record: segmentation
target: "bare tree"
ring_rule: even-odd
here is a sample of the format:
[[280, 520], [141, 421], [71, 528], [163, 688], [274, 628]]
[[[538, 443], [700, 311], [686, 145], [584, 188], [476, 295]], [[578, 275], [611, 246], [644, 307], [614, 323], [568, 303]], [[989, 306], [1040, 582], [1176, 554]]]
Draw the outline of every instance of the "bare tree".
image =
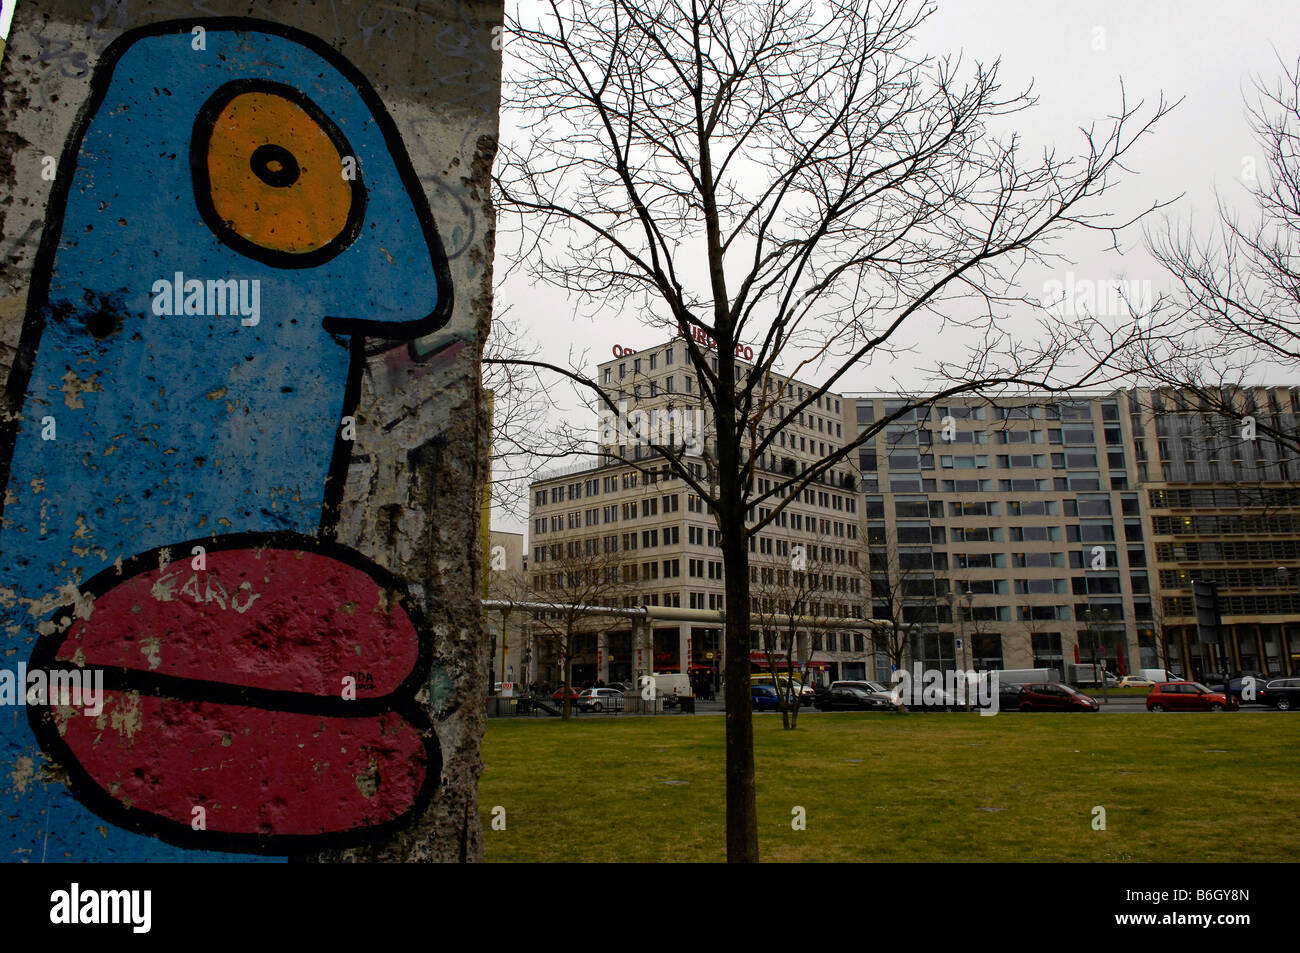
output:
[[1151, 602], [1152, 616], [1149, 621], [1155, 637], [1155, 645], [1158, 667], [1162, 669], [1167, 677], [1172, 677], [1169, 673], [1170, 667], [1169, 634], [1165, 619], [1165, 613], [1158, 583], [1151, 595]]
[[[868, 534], [867, 560], [860, 564], [867, 615], [884, 623], [872, 632], [873, 648], [886, 654], [894, 671], [904, 670], [909, 649], [916, 635], [938, 624], [938, 596], [946, 592], [947, 581], [935, 575], [932, 552], [905, 552], [900, 549], [896, 532], [888, 531], [883, 537], [872, 539]], [[923, 555], [928, 558], [928, 565], [921, 565], [920, 560]]]
[[[1035, 643], [1037, 636], [1055, 632], [1059, 635], [1059, 622], [1054, 615], [1050, 618], [1045, 618], [1035, 614], [1035, 604], [1018, 605], [1017, 609], [1030, 661], [1030, 668], [1038, 667], [1034, 664], [1035, 652]], [[1061, 663], [1062, 667], [1061, 676], [1065, 677], [1064, 662], [1064, 657]]]
[[[758, 859], [747, 636], [750, 626], [748, 543], [808, 486], [842, 481], [855, 449], [898, 416], [893, 413], [837, 443], [813, 465], [756, 490], [754, 471], [773, 454], [779, 436], [857, 368], [908, 346], [908, 335], [960, 331], [969, 346], [964, 356], [936, 362], [918, 404], [956, 394], [1028, 386], [1060, 390], [1104, 380], [1100, 360], [1079, 368], [1080, 334], [1099, 334], [1089, 352], [1104, 355], [1128, 344], [1128, 331], [1112, 335], [1054, 316], [1015, 286], [1020, 267], [1045, 260], [1049, 243], [1072, 227], [1114, 231], [1132, 222], [1104, 219], [1098, 206], [1133, 145], [1168, 108], [1162, 100], [1148, 114], [1124, 100], [1105, 126], [1084, 129], [1078, 155], [1026, 157], [1016, 136], [993, 132], [1034, 101], [1027, 93], [1002, 90], [997, 66], [925, 57], [912, 50], [913, 34], [933, 11], [914, 0], [572, 0], [549, 0], [543, 15], [507, 24], [519, 68], [505, 101], [521, 118], [521, 138], [501, 150], [495, 189], [501, 212], [516, 216], [521, 247], [534, 272], [598, 311], [639, 314], [648, 326], [682, 333], [700, 396], [713, 417], [702, 477], [679, 447], [653, 447], [712, 508], [721, 536], [726, 578], [727, 856], [732, 862]], [[586, 387], [613, 411], [613, 399], [581, 370], [536, 361]], [[1012, 331], [1011, 311], [1039, 316], [1040, 340]], [[778, 374], [819, 380], [798, 399]], [[746, 510], [769, 501], [769, 515], [747, 526]]]
[[529, 588], [531, 601], [547, 603], [556, 607], [552, 610], [534, 613], [533, 627], [534, 639], [540, 650], [547, 652], [560, 664], [564, 694], [562, 713], [565, 720], [571, 716], [572, 701], [571, 696], [572, 663], [581, 639], [598, 635], [626, 623], [622, 617], [592, 614], [586, 611], [594, 607], [618, 606], [633, 590], [638, 566], [620, 553], [605, 550], [600, 537], [589, 537], [584, 540], [569, 540], [556, 558], [530, 568]]
[[837, 617], [830, 613], [826, 601], [834, 589], [826, 585], [827, 576], [833, 574], [836, 564], [820, 559], [823, 544], [829, 546], [832, 542], [820, 533], [791, 544], [788, 558], [751, 566], [752, 625], [759, 630], [767, 668], [773, 679], [784, 729], [796, 729], [802, 699], [799, 686], [809, 684], [814, 651], [811, 633], [833, 627]]
[[484, 345], [483, 387], [491, 396], [492, 423], [490, 456], [492, 470], [490, 488], [490, 503], [521, 520], [527, 520], [528, 507], [527, 488], [542, 468], [560, 458], [569, 457], [586, 449], [590, 437], [565, 420], [553, 421], [552, 414], [554, 400], [548, 393], [541, 369], [519, 363], [520, 359], [536, 353], [537, 345], [523, 328], [509, 305], [494, 315], [490, 334]]
[[1289, 457], [1300, 455], [1300, 438], [1292, 408], [1260, 405], [1253, 385], [1262, 368], [1294, 369], [1300, 361], [1300, 62], [1281, 64], [1281, 76], [1271, 83], [1257, 76], [1245, 110], [1264, 159], [1259, 169], [1253, 156], [1244, 158], [1242, 172], [1250, 213], [1244, 218], [1220, 195], [1216, 222], [1207, 233], [1198, 234], [1192, 223], [1167, 222], [1162, 232], [1148, 236], [1149, 249], [1173, 277], [1178, 294], [1160, 320], [1148, 323], [1123, 363], [1153, 385], [1181, 390], [1195, 407], [1227, 417], [1237, 438], [1265, 436]]

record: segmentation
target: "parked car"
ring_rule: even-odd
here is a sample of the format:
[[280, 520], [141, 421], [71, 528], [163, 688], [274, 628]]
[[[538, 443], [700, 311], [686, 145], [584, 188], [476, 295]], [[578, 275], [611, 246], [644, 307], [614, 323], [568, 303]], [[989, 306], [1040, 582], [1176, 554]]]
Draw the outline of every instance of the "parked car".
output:
[[756, 711], [771, 710], [777, 710], [780, 702], [776, 690], [770, 685], [751, 685], [751, 696], [752, 710]]
[[1115, 687], [1121, 688], [1134, 687], [1150, 687], [1156, 683], [1152, 680], [1140, 675], [1126, 675], [1120, 679]]
[[[1269, 677], [1255, 671], [1241, 670], [1233, 678], [1225, 679], [1222, 673], [1208, 673], [1199, 681], [1212, 691], [1230, 693], [1239, 703], [1252, 704], [1262, 704], [1258, 696], [1261, 689], [1267, 684]], [[1246, 686], [1253, 680], [1252, 698], [1248, 699], [1244, 698]]]
[[630, 683], [624, 682], [609, 682], [605, 687], [607, 687], [623, 693], [625, 695], [633, 689], [633, 687]]
[[819, 694], [815, 703], [818, 709], [824, 711], [843, 711], [847, 710], [862, 711], [874, 710], [895, 711], [899, 706], [898, 701], [891, 695], [871, 692], [857, 686], [839, 685]]
[[[1272, 677], [1256, 672], [1243, 672], [1228, 682], [1228, 690], [1240, 704], [1263, 704], [1260, 694]], [[1245, 691], [1248, 684], [1251, 688], [1250, 692]]]
[[887, 695], [891, 693], [891, 687], [874, 680], [839, 680], [830, 683], [829, 690], [833, 690], [840, 687], [856, 687], [872, 693]]
[[1259, 699], [1261, 703], [1269, 705], [1281, 711], [1288, 711], [1300, 705], [1300, 678], [1284, 678], [1269, 681], [1259, 693]]
[[897, 686], [888, 686], [878, 681], [872, 680], [841, 680], [830, 683], [829, 688], [818, 692], [816, 697], [820, 698], [828, 692], [841, 688], [855, 688], [872, 694], [885, 696], [891, 698], [897, 704], [900, 700], [901, 693]]
[[[779, 692], [783, 695], [789, 695], [790, 680], [783, 675], [779, 684], [772, 675], [764, 673], [751, 675], [751, 684], [764, 685], [775, 688], [780, 685]], [[815, 689], [808, 685], [804, 685], [796, 677], [794, 684], [799, 692], [799, 700], [801, 705], [814, 703], [817, 693]]]
[[1020, 686], [1019, 699], [1019, 711], [1088, 711], [1095, 712], [1099, 710], [1099, 705], [1096, 699], [1062, 683], [1033, 683]]
[[586, 689], [580, 693], [576, 702], [578, 708], [583, 711], [600, 712], [607, 709], [617, 711], [622, 710], [624, 706], [624, 693], [607, 687]]
[[1022, 685], [1014, 683], [1006, 683], [999, 681], [999, 711], [1019, 711]]
[[1152, 712], [1175, 711], [1223, 711], [1230, 708], [1234, 710], [1240, 706], [1237, 700], [1221, 692], [1216, 692], [1200, 682], [1181, 681], [1158, 683], [1153, 687], [1147, 697], [1146, 708]]
[[[562, 686], [554, 691], [551, 697], [557, 702], [561, 702], [565, 699], [566, 688]], [[568, 696], [571, 702], [576, 702], [580, 696], [580, 692], [571, 686], [567, 687]]]

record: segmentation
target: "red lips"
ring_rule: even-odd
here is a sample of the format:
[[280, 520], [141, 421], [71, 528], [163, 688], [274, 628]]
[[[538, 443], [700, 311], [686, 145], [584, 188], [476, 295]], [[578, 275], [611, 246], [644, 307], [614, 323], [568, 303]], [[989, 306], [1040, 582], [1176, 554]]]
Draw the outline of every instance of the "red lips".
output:
[[[428, 673], [428, 646], [412, 616], [418, 614], [396, 579], [350, 549], [294, 534], [242, 534], [170, 547], [176, 559], [160, 570], [157, 550], [135, 557], [121, 570], [102, 573], [81, 589], [94, 602], [86, 618], [66, 609], [69, 628], [39, 640], [31, 665], [104, 669], [106, 690], [100, 716], [43, 707], [28, 708], [37, 739], [71, 775], [74, 795], [114, 823], [191, 847], [277, 854], [354, 843], [405, 823], [431, 794], [441, 768], [437, 742], [414, 694]], [[206, 545], [206, 568], [193, 567], [192, 546]]]

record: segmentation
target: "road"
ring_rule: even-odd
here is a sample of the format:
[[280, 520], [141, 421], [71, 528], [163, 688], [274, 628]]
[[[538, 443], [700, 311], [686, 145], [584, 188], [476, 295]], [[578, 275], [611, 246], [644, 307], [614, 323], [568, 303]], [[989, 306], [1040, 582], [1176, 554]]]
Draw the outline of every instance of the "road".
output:
[[[1095, 695], [1101, 706], [1098, 713], [1119, 714], [1140, 713], [1147, 716], [1144, 696], [1116, 696], [1104, 702], [1100, 695]], [[575, 707], [574, 712], [575, 717], [589, 718], [604, 717], [678, 717], [682, 713], [674, 709], [652, 714], [631, 714], [622, 712], [614, 713], [609, 712], [595, 713], [578, 712]], [[712, 701], [696, 701], [696, 714], [705, 715], [724, 714], [724, 702], [720, 697]], [[1240, 709], [1242, 714], [1274, 712], [1271, 707], [1256, 705], [1247, 705]], [[819, 716], [825, 714], [810, 706], [800, 708], [800, 716]], [[755, 712], [760, 717], [777, 717], [779, 712]], [[938, 715], [943, 712], [922, 712], [921, 714]], [[1003, 712], [1019, 716], [1023, 713], [1013, 711]], [[1025, 717], [1031, 717], [1033, 713], [1024, 713]], [[540, 714], [536, 717], [546, 717]]]

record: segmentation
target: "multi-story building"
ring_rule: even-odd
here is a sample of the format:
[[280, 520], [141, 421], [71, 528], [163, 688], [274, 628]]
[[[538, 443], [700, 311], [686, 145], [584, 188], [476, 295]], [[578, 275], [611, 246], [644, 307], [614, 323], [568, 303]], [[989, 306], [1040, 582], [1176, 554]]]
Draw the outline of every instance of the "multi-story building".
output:
[[[1054, 668], [1068, 674], [1070, 662], [1100, 662], [1116, 674], [1169, 667], [1188, 676], [1223, 668], [1287, 675], [1300, 670], [1300, 476], [1287, 451], [1270, 441], [1233, 437], [1226, 418], [1212, 418], [1166, 394], [1135, 389], [998, 399], [967, 397], [912, 409], [862, 446], [855, 461], [806, 491], [751, 542], [752, 653], [757, 667], [764, 648], [758, 632], [814, 579], [799, 612], [823, 622], [800, 634], [801, 655], [810, 650], [823, 678], [889, 677], [891, 658], [860, 629], [835, 628], [837, 617], [892, 621], [906, 634], [906, 662], [941, 668]], [[568, 468], [533, 484], [529, 578], [541, 589], [549, 566], [574, 551], [594, 550], [627, 564], [622, 603], [723, 609], [724, 589], [717, 528], [702, 502], [651, 450], [632, 441], [620, 449], [649, 472], [606, 460]], [[898, 394], [830, 395], [814, 404], [779, 439], [755, 476], [759, 490], [801, 470], [907, 404]], [[596, 371], [615, 403], [626, 402], [628, 415], [679, 413], [700, 406], [682, 341], [638, 352], [621, 349]], [[654, 670], [703, 672], [716, 680], [722, 656], [720, 627], [660, 622], [654, 634]], [[1231, 657], [1223, 661], [1196, 640], [1190, 580], [1219, 582]], [[632, 668], [630, 635], [625, 631], [592, 639], [576, 660], [575, 679], [628, 679]], [[1300, 389], [1273, 388], [1248, 395], [1273, 427], [1294, 434]], [[785, 401], [801, 399], [807, 386], [781, 377], [772, 421]], [[638, 423], [605, 420], [604, 443], [620, 442]], [[693, 474], [710, 483], [705, 454], [687, 453]], [[706, 413], [696, 430], [706, 447], [711, 426]]]
[[[1131, 392], [1129, 405], [1138, 439], [1135, 450], [1149, 525], [1148, 541], [1162, 650], [1174, 668], [1188, 674], [1224, 670], [1296, 675], [1300, 668], [1300, 464], [1284, 442], [1270, 439], [1265, 432], [1290, 434], [1292, 448], [1300, 411], [1300, 388], [1275, 387], [1233, 391], [1219, 397], [1238, 409], [1232, 417], [1216, 413], [1177, 391]], [[1220, 659], [1217, 642], [1202, 645], [1197, 638], [1191, 588], [1192, 580], [1217, 583], [1228, 659]]]
[[[564, 588], [548, 585], [548, 577], [576, 558], [596, 557], [618, 565], [627, 589], [618, 597], [624, 605], [655, 605], [714, 610], [726, 608], [719, 532], [705, 502], [644, 441], [682, 446], [691, 474], [707, 487], [713, 484], [708, 448], [713, 437], [712, 419], [700, 400], [683, 340], [677, 339], [637, 352], [615, 347], [614, 358], [597, 366], [597, 378], [621, 412], [601, 415], [599, 442], [637, 466], [604, 456], [551, 473], [531, 485], [529, 581], [535, 594]], [[755, 609], [768, 614], [800, 592], [816, 625], [802, 636], [824, 678], [865, 673], [868, 650], [861, 632], [837, 631], [834, 619], [860, 617], [865, 580], [859, 558], [860, 499], [855, 468], [845, 463], [812, 484], [752, 540], [751, 593]], [[781, 433], [755, 471], [755, 488], [764, 492], [844, 444], [852, 430], [853, 408], [838, 394], [820, 396]], [[721, 626], [658, 622], [653, 633], [654, 671], [691, 672], [717, 683], [722, 667]], [[585, 642], [573, 658], [573, 681], [631, 679], [633, 664], [630, 628], [615, 628]], [[774, 375], [766, 385], [772, 404], [764, 418], [772, 422], [808, 393], [806, 384]], [[763, 660], [762, 615], [757, 616], [751, 646], [756, 666]], [[769, 502], [750, 514], [751, 521], [764, 518], [773, 507]], [[559, 674], [542, 668], [538, 677], [555, 680]], [[741, 359], [738, 375], [752, 367]], [[761, 439], [770, 423], [756, 427]]]
[[[872, 572], [872, 616], [897, 622], [908, 633], [910, 659], [937, 668], [1053, 668], [1065, 672], [1066, 663], [1102, 661], [1126, 671], [1156, 664], [1147, 558], [1128, 415], [1123, 412], [1123, 394], [1075, 394], [1065, 401], [1029, 397], [992, 403], [978, 397], [916, 408], [882, 430], [859, 451], [865, 506], [865, 532]], [[858, 432], [907, 405], [895, 395], [864, 395], [855, 399]], [[879, 655], [875, 674], [887, 678], [890, 660]]]
[[[1243, 438], [1241, 421], [1196, 412], [1174, 396], [1136, 389], [988, 402], [980, 397], [915, 409], [880, 433], [860, 451], [874, 618], [897, 618], [910, 634], [910, 657], [936, 667], [1058, 668], [1073, 662], [1101, 662], [1118, 674], [1145, 668], [1172, 668], [1188, 676], [1223, 668], [1287, 675], [1300, 668], [1300, 483], [1294, 482], [1287, 452], [1271, 441]], [[1231, 658], [1221, 661], [1196, 641], [1191, 580], [1219, 582]], [[1274, 428], [1295, 434], [1296, 390], [1275, 388], [1252, 396]], [[858, 432], [906, 404], [894, 395], [856, 398]], [[877, 675], [888, 673], [888, 658], [877, 657]]]

